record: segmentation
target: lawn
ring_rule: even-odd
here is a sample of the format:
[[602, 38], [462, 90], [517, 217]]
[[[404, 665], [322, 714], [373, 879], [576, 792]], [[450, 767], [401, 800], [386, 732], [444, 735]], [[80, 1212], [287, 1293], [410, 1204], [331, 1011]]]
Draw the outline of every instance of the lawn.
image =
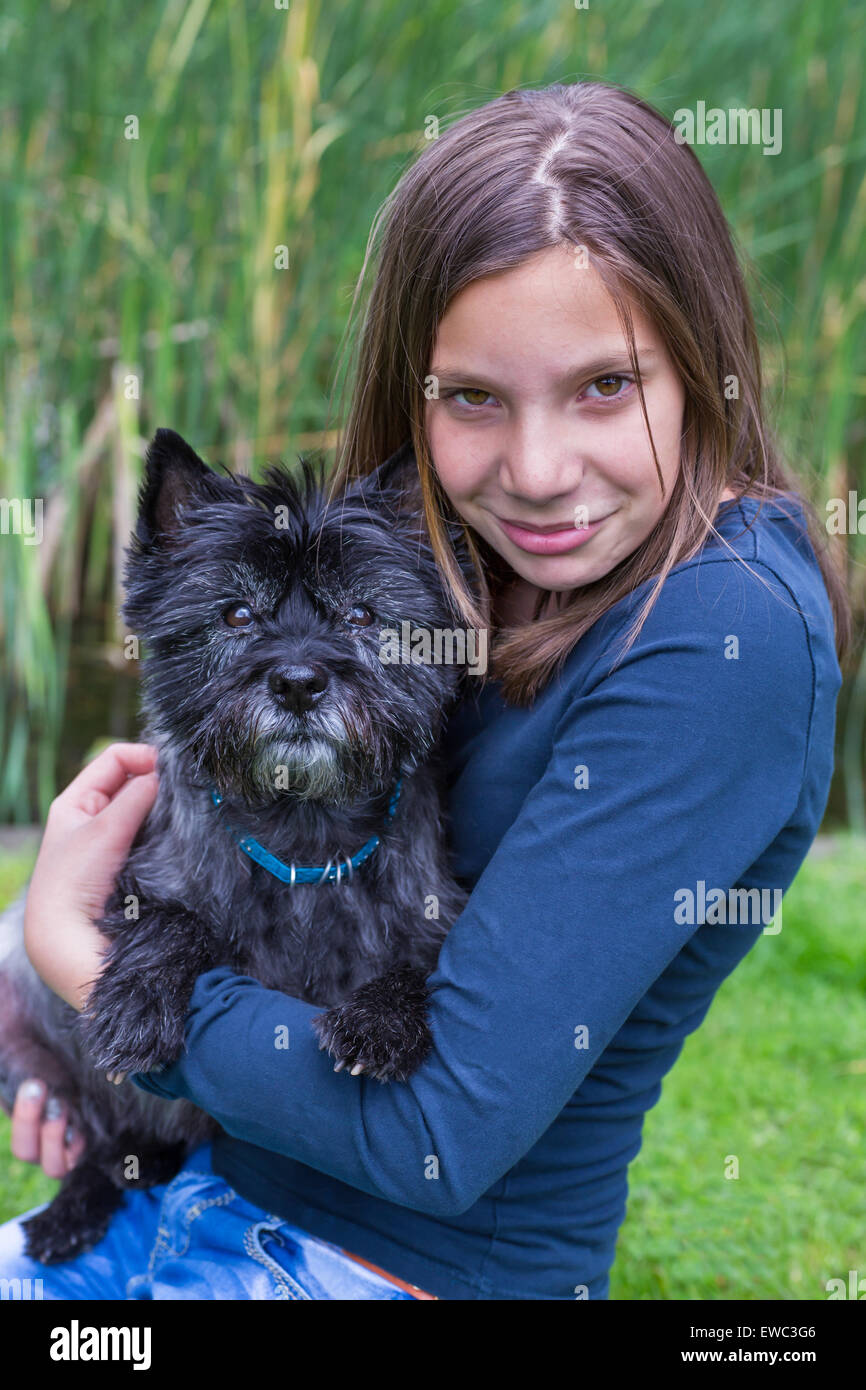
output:
[[[866, 1276], [866, 1250], [863, 1245], [866, 1108], [866, 958], [863, 941], [863, 906], [866, 895], [866, 842], [841, 836], [813, 851], [785, 899], [781, 934], [763, 936], [719, 992], [703, 1025], [690, 1037], [646, 1123], [644, 1148], [630, 1169], [630, 1202], [611, 1282], [612, 1299], [823, 1299], [827, 1280], [857, 1269]], [[725, 1178], [728, 1155], [739, 1159], [739, 1178]]]
[[[630, 1199], [611, 1282], [611, 1299], [824, 1299], [826, 1281], [855, 1269], [866, 1277], [866, 1253], [862, 1241], [866, 1115], [866, 957], [863, 947], [863, 903], [866, 896], [866, 841], [839, 835], [817, 844], [785, 900], [781, 934], [763, 936], [720, 991], [702, 1027], [688, 1041], [646, 1123], [644, 1147], [630, 1169]], [[9, 1155], [8, 1119], [0, 1116], [0, 1221], [50, 1198], [58, 1185]], [[0, 854], [0, 902], [5, 903], [26, 880], [33, 854]], [[726, 1177], [732, 1155], [739, 1161], [739, 1177]]]

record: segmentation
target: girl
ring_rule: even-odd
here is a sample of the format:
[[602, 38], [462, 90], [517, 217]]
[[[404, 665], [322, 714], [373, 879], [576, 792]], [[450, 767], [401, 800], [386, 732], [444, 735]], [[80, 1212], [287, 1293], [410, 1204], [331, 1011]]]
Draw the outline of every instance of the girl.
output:
[[[779, 904], [819, 828], [831, 778], [835, 705], [850, 620], [843, 588], [826, 558], [816, 517], [783, 467], [763, 418], [759, 355], [749, 302], [722, 212], [697, 159], [660, 114], [626, 90], [594, 82], [510, 92], [460, 119], [430, 144], [390, 197], [335, 482], [365, 472], [411, 437], [436, 556], [469, 626], [490, 629], [495, 639], [487, 681], [469, 679], [445, 743], [455, 869], [472, 891], [431, 976], [432, 1056], [405, 1085], [334, 1073], [309, 1026], [316, 1009], [221, 967], [199, 977], [188, 1012], [185, 1053], [172, 1067], [125, 1082], [202, 1105], [226, 1130], [165, 1189], [129, 1193], [102, 1246], [65, 1266], [41, 1268], [23, 1258], [18, 1221], [2, 1228], [2, 1275], [41, 1275], [46, 1297], [604, 1299], [645, 1112], [720, 984], [762, 934], [780, 930]], [[28, 952], [48, 983], [79, 1009], [100, 966], [101, 939], [91, 923], [154, 795], [151, 749], [121, 744], [89, 766], [53, 804], [28, 900]], [[13, 1151], [61, 1173], [64, 1116], [41, 1123], [42, 1099], [16, 1103]], [[468, 592], [448, 544], [445, 517], [461, 519], [479, 571], [480, 601]], [[291, 1049], [273, 1049], [274, 1028], [289, 1025]]]

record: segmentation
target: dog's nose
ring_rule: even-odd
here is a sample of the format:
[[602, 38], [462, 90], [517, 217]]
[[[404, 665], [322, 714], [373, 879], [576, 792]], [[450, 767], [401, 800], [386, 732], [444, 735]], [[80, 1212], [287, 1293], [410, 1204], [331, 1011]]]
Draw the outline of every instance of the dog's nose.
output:
[[311, 708], [328, 685], [328, 676], [326, 671], [321, 665], [310, 663], [309, 664], [287, 665], [271, 672], [269, 679], [269, 686], [274, 696], [283, 707], [295, 713], [302, 713]]

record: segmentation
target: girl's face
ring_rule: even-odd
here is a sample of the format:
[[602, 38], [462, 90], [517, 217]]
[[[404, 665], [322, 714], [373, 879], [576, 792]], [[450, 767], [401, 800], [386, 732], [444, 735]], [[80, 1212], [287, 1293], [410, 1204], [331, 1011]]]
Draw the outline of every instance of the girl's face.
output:
[[666, 489], [662, 494], [623, 335], [613, 303], [596, 271], [577, 265], [572, 248], [555, 247], [536, 254], [516, 269], [475, 281], [454, 299], [438, 328], [429, 374], [438, 379], [438, 399], [427, 400], [425, 418], [428, 443], [438, 479], [458, 514], [497, 551], [532, 589], [567, 590], [598, 580], [640, 545], [664, 513], [678, 472], [685, 389], [652, 323], [633, 305], [635, 341], [648, 414]]

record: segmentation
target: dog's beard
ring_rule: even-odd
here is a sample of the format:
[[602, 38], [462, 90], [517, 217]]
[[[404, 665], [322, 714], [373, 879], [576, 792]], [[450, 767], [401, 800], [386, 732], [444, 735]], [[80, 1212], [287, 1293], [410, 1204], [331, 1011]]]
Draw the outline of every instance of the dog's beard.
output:
[[[194, 773], [212, 782], [222, 793], [237, 796], [253, 807], [273, 802], [285, 795], [342, 807], [392, 781], [401, 765], [407, 769], [415, 764], [395, 730], [387, 731], [374, 725], [368, 710], [363, 711], [338, 703], [317, 709], [312, 715], [294, 716], [243, 698], [228, 711], [201, 722], [186, 750], [192, 759]], [[402, 762], [399, 756], [401, 746], [405, 748]]]
[[347, 786], [340, 746], [322, 737], [302, 735], [292, 740], [276, 737], [260, 740], [250, 768], [251, 784], [262, 797], [272, 797], [282, 792], [288, 792], [300, 798], [338, 804], [346, 798]]

